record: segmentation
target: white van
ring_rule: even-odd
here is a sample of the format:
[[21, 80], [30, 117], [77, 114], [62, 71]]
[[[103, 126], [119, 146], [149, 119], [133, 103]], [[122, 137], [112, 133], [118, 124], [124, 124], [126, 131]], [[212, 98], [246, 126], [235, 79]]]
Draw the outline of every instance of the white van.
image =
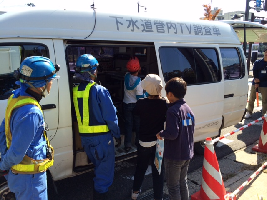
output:
[[[48, 136], [55, 150], [55, 161], [53, 166], [49, 169], [54, 181], [79, 174], [93, 168], [82, 148], [75, 124], [72, 120], [74, 113], [72, 106], [72, 94], [74, 66], [78, 57], [85, 53], [94, 55], [100, 63], [97, 81], [108, 89], [118, 112], [119, 124], [122, 134], [124, 122], [122, 114], [123, 86], [123, 81], [126, 70], [126, 63], [132, 55], [138, 57], [142, 68], [140, 75], [141, 79], [148, 73], [158, 74], [164, 80], [164, 84], [173, 77], [182, 77], [187, 83], [188, 87], [185, 99], [194, 112], [196, 125], [194, 138], [196, 143], [196, 149], [205, 138], [218, 136], [222, 128], [235, 124], [241, 120], [244, 113], [247, 101], [248, 83], [248, 78], [245, 58], [241, 44], [235, 32], [231, 26], [225, 23], [212, 21], [182, 21], [148, 18], [115, 14], [105, 14], [92, 11], [85, 12], [62, 10], [33, 10], [13, 13], [9, 12], [0, 15], [0, 121], [4, 118], [5, 107], [11, 91], [18, 87], [14, 84], [13, 72], [26, 57], [37, 55], [48, 57], [54, 62], [61, 66], [59, 73], [61, 79], [54, 81], [51, 94], [40, 102], [44, 111], [45, 119], [49, 127]], [[127, 153], [121, 148], [116, 148], [116, 160], [126, 159], [136, 155], [134, 151]], [[166, 96], [164, 89], [162, 96]]]

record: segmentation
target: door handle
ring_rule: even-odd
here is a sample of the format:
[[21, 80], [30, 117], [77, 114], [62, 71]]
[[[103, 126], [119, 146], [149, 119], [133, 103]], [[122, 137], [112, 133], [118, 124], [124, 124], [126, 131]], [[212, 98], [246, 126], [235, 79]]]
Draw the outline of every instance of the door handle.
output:
[[224, 98], [227, 98], [234, 97], [234, 94], [233, 93], [231, 94], [224, 95]]
[[56, 105], [54, 104], [48, 104], [44, 105], [41, 105], [42, 110], [45, 110], [52, 109], [56, 108]]

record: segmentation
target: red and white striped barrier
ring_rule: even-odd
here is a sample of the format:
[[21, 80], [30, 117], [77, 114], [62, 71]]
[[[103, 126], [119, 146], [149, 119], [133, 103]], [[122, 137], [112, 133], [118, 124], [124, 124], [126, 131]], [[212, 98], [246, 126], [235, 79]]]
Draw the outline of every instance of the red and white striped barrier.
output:
[[214, 143], [219, 141], [220, 140], [221, 140], [229, 136], [234, 134], [239, 131], [243, 130], [248, 127], [266, 118], [267, 116], [267, 114], [265, 114], [265, 115], [252, 122], [248, 123], [248, 124], [241, 127], [240, 128], [226, 134], [222, 136], [218, 137], [213, 140]]
[[267, 166], [267, 162], [265, 162], [259, 169], [250, 176], [248, 180], [244, 182], [241, 186], [232, 193], [228, 194], [225, 195], [225, 199], [229, 199], [230, 200], [234, 199], [239, 192], [247, 185], [258, 175], [259, 175], [260, 171], [261, 171]]
[[[264, 119], [264, 123], [266, 127], [266, 131], [264, 133], [266, 132], [266, 138], [267, 136], [267, 122], [265, 119], [267, 117], [267, 113], [265, 115], [252, 122], [249, 123], [231, 132], [224, 135], [213, 140], [211, 138], [207, 138], [205, 143], [204, 158], [202, 172], [202, 182], [200, 190], [192, 195], [191, 196], [191, 200], [209, 200], [213, 199], [222, 200], [235, 200], [237, 193], [243, 189], [245, 185], [246, 185], [251, 181], [258, 175], [260, 171], [266, 167], [267, 162], [263, 165], [245, 182], [236, 190], [232, 193], [226, 194], [223, 181], [220, 170], [213, 144], [227, 137], [256, 123]], [[263, 140], [267, 142], [267, 138]]]

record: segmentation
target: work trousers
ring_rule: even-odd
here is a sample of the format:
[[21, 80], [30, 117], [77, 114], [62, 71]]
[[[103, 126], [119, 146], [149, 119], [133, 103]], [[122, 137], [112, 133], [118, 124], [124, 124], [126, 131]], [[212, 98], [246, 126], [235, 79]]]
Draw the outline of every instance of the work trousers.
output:
[[187, 173], [190, 160], [174, 160], [166, 159], [165, 157], [165, 170], [167, 186], [169, 194], [169, 200], [189, 200], [189, 192], [187, 182]]
[[95, 167], [94, 187], [97, 192], [100, 193], [106, 193], [113, 182], [114, 175], [115, 155], [115, 151], [113, 138], [110, 132], [106, 134], [97, 136], [81, 136], [81, 140], [85, 151], [87, 155]]
[[137, 155], [138, 153], [136, 170], [134, 176], [133, 191], [139, 191], [141, 187], [142, 183], [144, 179], [145, 173], [147, 169], [149, 164], [151, 165], [152, 169], [153, 186], [154, 194], [154, 199], [157, 200], [161, 200], [163, 197], [163, 192], [164, 172], [164, 165], [162, 162], [162, 169], [160, 175], [154, 163], [156, 149], [156, 145], [155, 145], [151, 147], [143, 147], [139, 145], [138, 146]]
[[256, 92], [255, 85], [252, 85], [251, 88], [250, 92], [249, 101], [247, 109], [247, 113], [248, 111], [251, 115], [252, 114], [254, 107], [254, 102], [256, 98]]
[[259, 92], [261, 93], [262, 99], [262, 115], [265, 115], [267, 110], [267, 87], [259, 87]]
[[35, 174], [14, 174], [10, 169], [7, 178], [8, 186], [11, 192], [15, 193], [15, 195], [16, 199], [21, 200], [46, 200], [48, 199], [47, 190], [47, 177], [46, 172], [43, 172]]

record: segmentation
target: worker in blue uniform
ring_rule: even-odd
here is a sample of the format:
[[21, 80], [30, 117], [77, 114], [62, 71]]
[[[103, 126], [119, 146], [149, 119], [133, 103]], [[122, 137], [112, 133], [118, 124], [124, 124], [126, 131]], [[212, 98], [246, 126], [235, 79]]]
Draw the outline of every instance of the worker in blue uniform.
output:
[[81, 83], [73, 88], [73, 99], [78, 125], [79, 134], [81, 137], [82, 144], [87, 155], [95, 167], [94, 190], [94, 200], [99, 200], [106, 199], [109, 186], [112, 184], [114, 175], [115, 155], [115, 150], [113, 138], [120, 139], [120, 131], [118, 125], [118, 119], [116, 115], [116, 109], [113, 103], [110, 95], [107, 89], [95, 82], [97, 75], [97, 68], [99, 64], [95, 57], [89, 54], [84, 54], [77, 59], [75, 71], [76, 70], [75, 79]]
[[10, 191], [14, 193], [17, 200], [44, 200], [48, 199], [47, 194], [47, 186], [46, 169], [53, 165], [53, 160], [54, 154], [52, 146], [50, 145], [46, 135], [45, 123], [43, 113], [38, 102], [50, 92], [52, 85], [52, 80], [59, 77], [56, 74], [60, 67], [54, 65], [48, 58], [40, 56], [33, 56], [25, 59], [21, 64], [19, 69], [14, 72], [15, 75], [18, 80], [16, 84], [20, 85], [20, 88], [14, 91], [12, 95], [9, 97], [4, 119], [0, 127], [0, 149], [1, 153], [0, 172], [3, 173], [7, 170], [8, 174], [6, 177]]

